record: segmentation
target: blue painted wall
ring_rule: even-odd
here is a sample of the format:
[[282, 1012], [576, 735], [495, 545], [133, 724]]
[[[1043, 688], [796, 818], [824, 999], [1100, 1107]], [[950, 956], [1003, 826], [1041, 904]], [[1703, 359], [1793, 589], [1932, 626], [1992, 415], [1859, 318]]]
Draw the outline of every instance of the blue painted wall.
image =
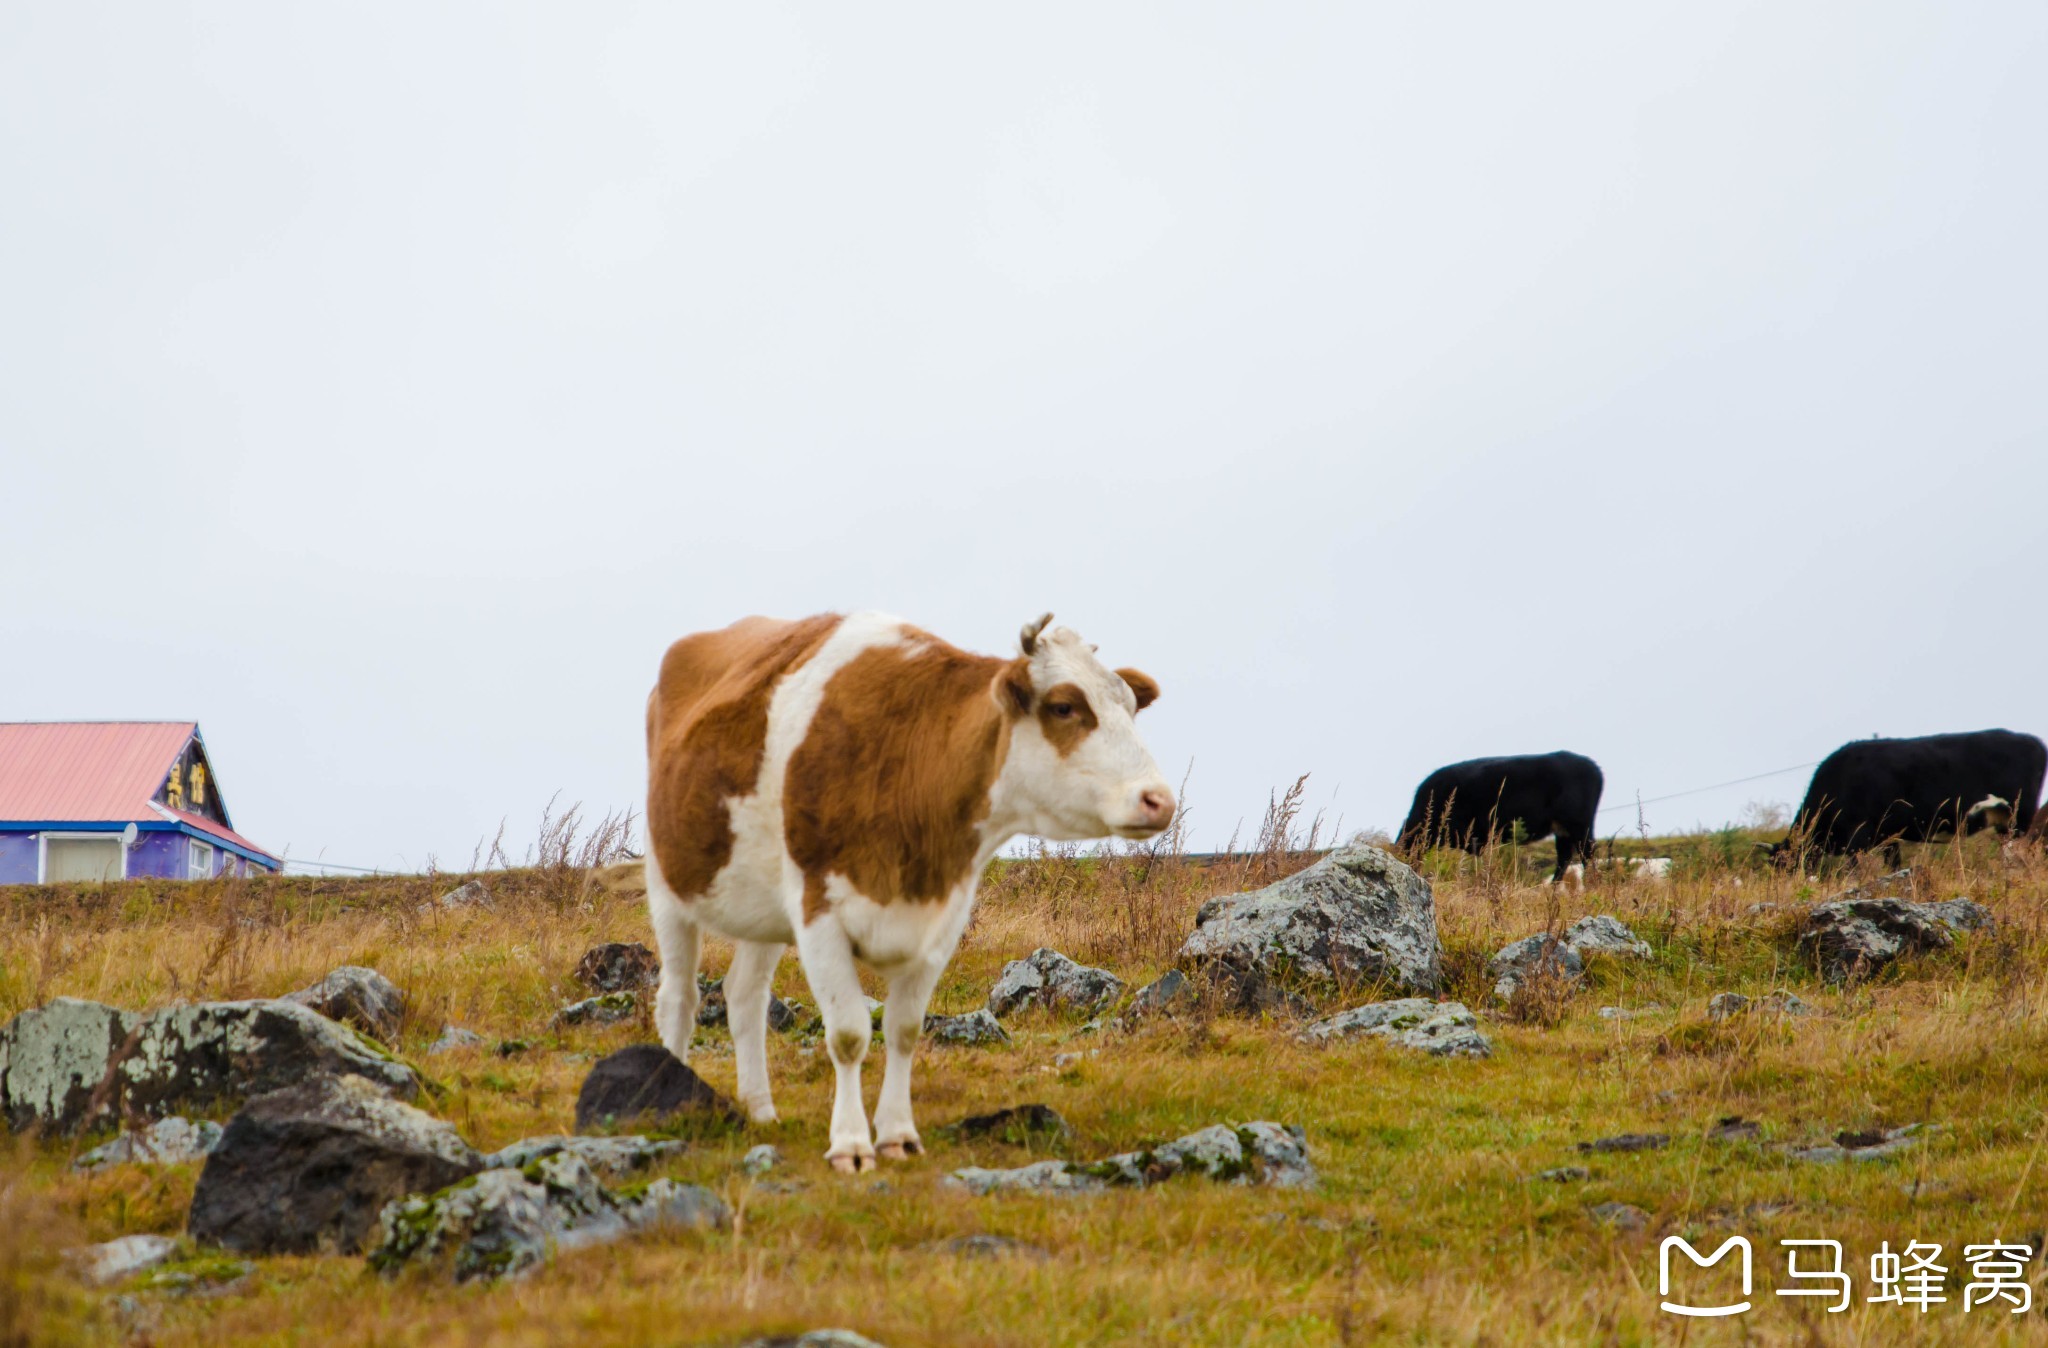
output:
[[34, 883], [37, 878], [38, 854], [38, 834], [0, 833], [0, 884]]
[[[189, 871], [190, 835], [176, 831], [143, 831], [128, 854], [127, 871], [128, 878], [186, 879], [191, 877]], [[0, 832], [0, 884], [32, 884], [37, 882], [39, 832]], [[211, 875], [219, 875], [224, 865], [232, 861], [239, 868], [242, 860], [214, 842]], [[251, 873], [269, 873], [258, 863], [251, 863]]]

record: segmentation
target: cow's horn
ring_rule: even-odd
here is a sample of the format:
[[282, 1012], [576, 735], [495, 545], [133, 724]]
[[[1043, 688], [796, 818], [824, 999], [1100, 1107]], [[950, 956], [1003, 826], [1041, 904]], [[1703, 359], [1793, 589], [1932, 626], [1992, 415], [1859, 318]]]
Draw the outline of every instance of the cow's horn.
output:
[[1047, 612], [1034, 621], [1026, 623], [1020, 631], [1020, 642], [1022, 653], [1026, 656], [1032, 656], [1035, 652], [1038, 638], [1040, 634], [1053, 617], [1053, 613]]

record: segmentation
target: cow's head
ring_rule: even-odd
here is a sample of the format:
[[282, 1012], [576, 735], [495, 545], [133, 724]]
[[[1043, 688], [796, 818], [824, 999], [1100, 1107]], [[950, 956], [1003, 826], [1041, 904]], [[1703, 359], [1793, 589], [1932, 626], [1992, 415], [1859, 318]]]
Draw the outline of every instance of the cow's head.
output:
[[1046, 630], [1049, 613], [1021, 629], [1020, 654], [1000, 671], [990, 690], [1011, 722], [1010, 748], [1001, 775], [1007, 806], [1020, 817], [1024, 831], [1055, 840], [1081, 840], [1113, 835], [1134, 839], [1152, 836], [1167, 828], [1177, 810], [1174, 795], [1138, 734], [1134, 716], [1159, 696], [1158, 684], [1135, 669], [1108, 670], [1095, 658], [1094, 649], [1066, 627]]

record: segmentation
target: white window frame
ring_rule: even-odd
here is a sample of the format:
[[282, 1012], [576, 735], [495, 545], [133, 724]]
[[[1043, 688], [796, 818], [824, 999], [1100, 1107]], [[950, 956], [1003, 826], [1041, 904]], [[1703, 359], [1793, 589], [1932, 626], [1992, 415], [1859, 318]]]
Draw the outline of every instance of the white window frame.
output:
[[[216, 848], [211, 843], [188, 836], [187, 869], [187, 879], [211, 879], [215, 873], [214, 866]], [[203, 864], [203, 871], [194, 868]]]
[[119, 879], [124, 880], [128, 878], [130, 848], [124, 844], [122, 833], [115, 831], [46, 831], [38, 834], [37, 863], [37, 884], [47, 884], [47, 843], [51, 840], [81, 840], [112, 841], [117, 845], [121, 862]]

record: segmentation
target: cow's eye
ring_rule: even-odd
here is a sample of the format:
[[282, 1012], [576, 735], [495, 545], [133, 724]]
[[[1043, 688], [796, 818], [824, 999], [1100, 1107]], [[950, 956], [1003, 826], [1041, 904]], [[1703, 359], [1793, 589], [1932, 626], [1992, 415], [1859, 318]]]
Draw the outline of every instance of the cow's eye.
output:
[[1063, 702], [1048, 703], [1048, 709], [1055, 718], [1068, 719], [1075, 715], [1076, 710], [1072, 703]]

